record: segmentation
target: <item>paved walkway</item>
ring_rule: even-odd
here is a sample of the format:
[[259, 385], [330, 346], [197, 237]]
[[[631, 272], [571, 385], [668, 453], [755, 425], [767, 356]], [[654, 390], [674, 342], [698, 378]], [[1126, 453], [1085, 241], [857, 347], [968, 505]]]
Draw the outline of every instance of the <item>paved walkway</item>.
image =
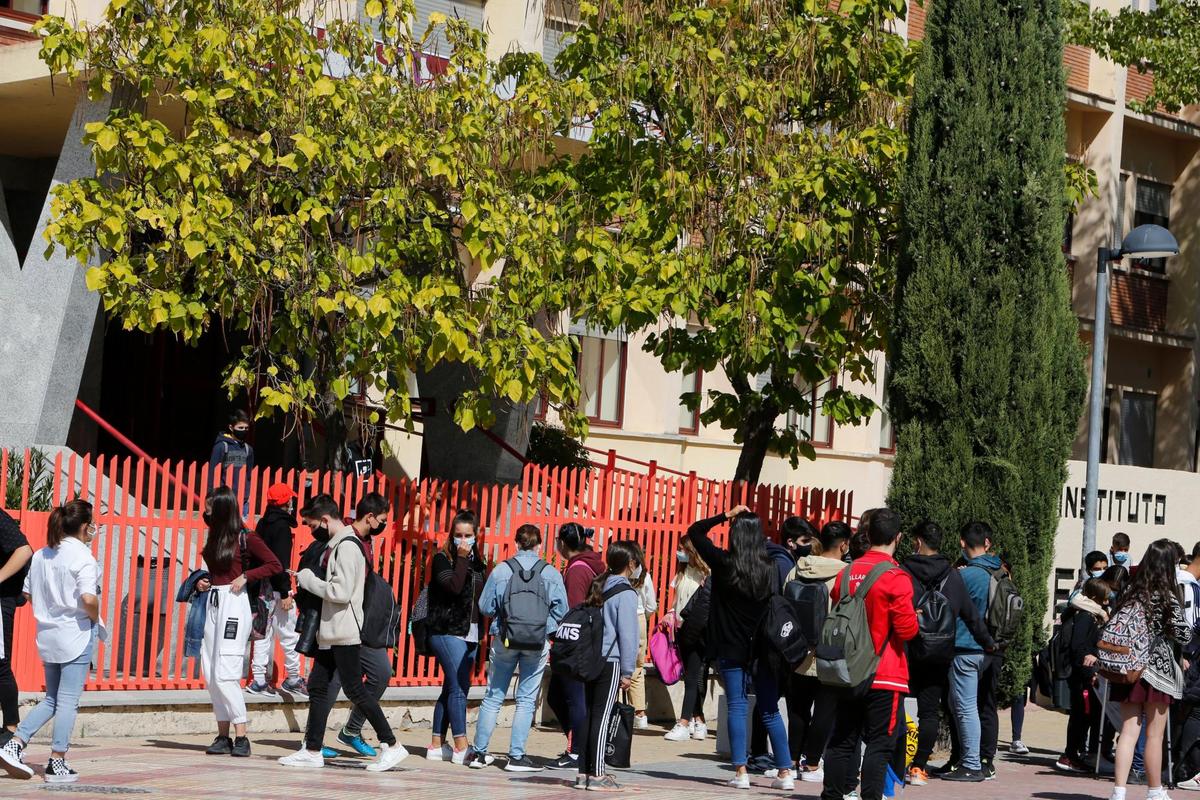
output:
[[[78, 784], [52, 787], [41, 782], [40, 773], [48, 754], [45, 740], [35, 741], [27, 755], [40, 776], [27, 782], [0, 778], [0, 799], [43, 797], [49, 792], [85, 797], [128, 795], [184, 800], [284, 799], [345, 800], [370, 797], [517, 800], [528, 798], [580, 798], [567, 784], [573, 773], [549, 771], [528, 775], [512, 775], [495, 767], [478, 771], [422, 759], [427, 732], [414, 730], [401, 733], [400, 740], [414, 753], [391, 774], [366, 773], [361, 759], [342, 758], [321, 770], [288, 769], [277, 765], [274, 759], [297, 748], [301, 735], [267, 734], [254, 740], [254, 756], [247, 760], [207, 757], [202, 752], [209, 740], [195, 737], [172, 740], [136, 737], [85, 741], [72, 750], [71, 764], [82, 774]], [[1065, 716], [1042, 710], [1027, 712], [1025, 740], [1034, 750], [1030, 757], [1017, 760], [1001, 756], [996, 781], [966, 786], [936, 782], [927, 787], [909, 787], [905, 800], [1013, 800], [1020, 797], [1041, 800], [1082, 800], [1107, 797], [1111, 784], [1090, 778], [1063, 775], [1052, 770], [1065, 731]], [[635, 743], [633, 769], [618, 773], [620, 780], [647, 800], [729, 798], [740, 794], [721, 785], [729, 776], [728, 765], [714, 755], [714, 742], [668, 743], [661, 738], [661, 730], [640, 732]], [[756, 788], [742, 796], [817, 797], [820, 784], [798, 784], [795, 794], [771, 790], [767, 779], [755, 778]], [[562, 737], [549, 731], [535, 731], [529, 740], [529, 752], [548, 756], [561, 750]], [[492, 750], [502, 754], [507, 744], [508, 729], [498, 729]], [[1004, 713], [1001, 727], [1002, 749], [1007, 753], [1008, 719]], [[1145, 787], [1131, 787], [1128, 800], [1144, 799]], [[1180, 791], [1175, 799], [1196, 795]]]

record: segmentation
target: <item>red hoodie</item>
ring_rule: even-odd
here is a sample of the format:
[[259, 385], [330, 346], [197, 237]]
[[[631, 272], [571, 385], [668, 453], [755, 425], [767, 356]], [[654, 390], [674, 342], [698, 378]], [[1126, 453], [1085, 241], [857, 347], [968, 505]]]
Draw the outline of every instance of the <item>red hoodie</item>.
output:
[[582, 604], [586, 600], [591, 583], [596, 577], [606, 569], [603, 557], [597, 552], [593, 550], [587, 550], [571, 558], [564, 572], [564, 580], [569, 608], [574, 608]]
[[[850, 587], [853, 592], [876, 564], [886, 562], [894, 567], [879, 578], [867, 593], [866, 600], [867, 614], [873, 640], [877, 651], [886, 638], [888, 644], [883, 648], [878, 668], [871, 689], [907, 693], [909, 674], [905, 643], [918, 635], [918, 623], [914, 609], [912, 580], [902, 571], [891, 557], [873, 549], [850, 565]], [[845, 569], [836, 579], [831, 599], [834, 604], [839, 600]]]

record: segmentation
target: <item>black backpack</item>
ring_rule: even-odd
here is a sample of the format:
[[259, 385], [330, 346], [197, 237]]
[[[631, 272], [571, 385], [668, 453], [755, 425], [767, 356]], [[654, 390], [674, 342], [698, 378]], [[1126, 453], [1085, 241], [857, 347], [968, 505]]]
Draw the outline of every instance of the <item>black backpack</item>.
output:
[[957, 617], [951, 604], [943, 592], [946, 582], [951, 577], [949, 572], [936, 587], [923, 586], [923, 592], [915, 605], [918, 622], [918, 635], [908, 643], [908, 656], [915, 661], [930, 663], [948, 663], [953, 660], [957, 630]]
[[1051, 638], [1048, 647], [1049, 666], [1052, 678], [1056, 680], [1064, 680], [1069, 679], [1073, 671], [1073, 661], [1071, 649], [1071, 642], [1076, 621], [1079, 612], [1073, 608], [1069, 608], [1062, 616], [1061, 622]]
[[682, 623], [676, 633], [676, 640], [677, 646], [683, 646], [694, 650], [700, 648], [706, 640], [706, 635], [710, 612], [711, 602], [711, 586], [712, 580], [710, 576], [694, 593], [680, 613]]
[[819, 639], [830, 608], [830, 596], [826, 581], [822, 579], [794, 578], [784, 586], [783, 595], [792, 605], [800, 625], [801, 632], [806, 642], [812, 647]]
[[[570, 610], [559, 624], [552, 643], [550, 653], [550, 664], [552, 671], [576, 681], [587, 682], [594, 680], [600, 675], [605, 665], [608, 654], [603, 652], [604, 623], [603, 606], [580, 605]], [[625, 591], [633, 591], [632, 586], [623, 582], [604, 592], [603, 598], [604, 602]]]
[[400, 626], [400, 607], [392, 587], [375, 571], [365, 544], [356, 534], [353, 539], [359, 546], [363, 554], [366, 565], [366, 574], [363, 596], [363, 618], [360, 624], [360, 638], [363, 646], [380, 649], [390, 649], [397, 646]]
[[1004, 568], [984, 570], [989, 573], [988, 604], [985, 619], [990, 632], [999, 646], [1004, 647], [1013, 642], [1019, 636], [1024, 615], [1023, 601], [1012, 578]]
[[791, 601], [778, 593], [768, 598], [766, 611], [759, 626], [758, 637], [760, 644], [760, 652], [777, 671], [791, 671], [797, 668], [809, 655], [812, 642], [804, 636], [801, 622]]

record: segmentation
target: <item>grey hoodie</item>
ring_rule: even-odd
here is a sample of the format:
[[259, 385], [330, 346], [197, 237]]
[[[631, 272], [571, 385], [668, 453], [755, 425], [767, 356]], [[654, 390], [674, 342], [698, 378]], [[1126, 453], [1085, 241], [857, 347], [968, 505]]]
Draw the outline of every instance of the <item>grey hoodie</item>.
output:
[[[606, 601], [603, 608], [604, 632], [602, 651], [609, 662], [619, 662], [620, 677], [631, 677], [635, 669], [639, 645], [639, 637], [637, 613], [637, 594], [635, 590], [620, 592]], [[605, 583], [605, 592], [621, 583], [629, 584], [628, 579], [622, 576], [609, 576]]]

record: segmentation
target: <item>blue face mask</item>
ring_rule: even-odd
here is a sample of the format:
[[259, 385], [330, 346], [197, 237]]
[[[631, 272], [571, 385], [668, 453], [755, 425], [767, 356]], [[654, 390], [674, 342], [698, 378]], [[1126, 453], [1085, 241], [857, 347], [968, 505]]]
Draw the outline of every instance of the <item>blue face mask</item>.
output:
[[1129, 556], [1127, 551], [1116, 551], [1111, 553], [1113, 561], [1116, 565], [1124, 566], [1128, 561]]
[[686, 552], [681, 550], [676, 553], [678, 561], [685, 564], [689, 563], [690, 559], [689, 554]]
[[1088, 573], [1091, 578], [1100, 578], [1104, 574], [1105, 570], [1101, 569], [1096, 569], [1098, 570], [1093, 570]]

